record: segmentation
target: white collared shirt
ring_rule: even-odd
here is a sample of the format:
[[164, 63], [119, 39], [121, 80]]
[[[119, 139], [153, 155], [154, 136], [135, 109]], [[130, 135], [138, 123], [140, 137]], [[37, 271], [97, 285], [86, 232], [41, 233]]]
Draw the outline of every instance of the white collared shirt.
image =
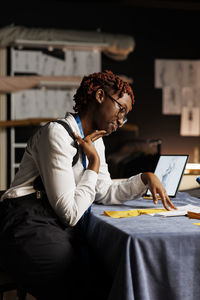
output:
[[[8, 198], [13, 198], [27, 195], [35, 192], [33, 185], [34, 179], [40, 174], [43, 180], [49, 201], [51, 205], [63, 223], [74, 226], [84, 213], [94, 201], [105, 205], [114, 204], [121, 204], [125, 201], [136, 198], [142, 194], [146, 188], [141, 179], [141, 174], [133, 176], [128, 179], [121, 179], [117, 181], [112, 181], [109, 174], [107, 164], [105, 159], [105, 155], [103, 139], [101, 138], [94, 142], [95, 147], [100, 157], [100, 165], [99, 174], [89, 169], [84, 170], [82, 163], [82, 157], [81, 152], [78, 162], [72, 167], [73, 158], [76, 153], [76, 149], [73, 145], [74, 141], [63, 126], [55, 122], [51, 122], [38, 130], [34, 136], [28, 142], [19, 169], [11, 186], [2, 197], [1, 200]], [[80, 135], [80, 131], [75, 119], [69, 112], [64, 120], [69, 124], [73, 131]]]

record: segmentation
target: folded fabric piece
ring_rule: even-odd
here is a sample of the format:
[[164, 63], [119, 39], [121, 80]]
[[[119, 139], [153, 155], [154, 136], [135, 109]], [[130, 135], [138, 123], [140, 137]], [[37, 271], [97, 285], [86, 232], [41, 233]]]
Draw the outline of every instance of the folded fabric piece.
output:
[[107, 216], [114, 218], [121, 218], [134, 217], [139, 216], [143, 214], [152, 214], [162, 212], [167, 210], [165, 209], [133, 209], [135, 210], [121, 211], [104, 211], [104, 214]]
[[200, 226], [200, 223], [192, 223], [195, 225]]
[[40, 42], [40, 40], [44, 44], [50, 45], [54, 46], [56, 42], [60, 45], [67, 46], [67, 42], [70, 45], [74, 45], [78, 44], [87, 46], [91, 44], [97, 47], [99, 45], [105, 55], [114, 60], [123, 60], [127, 59], [128, 55], [135, 49], [135, 40], [132, 35], [111, 33], [93, 31], [73, 30], [62, 29], [52, 28], [44, 28], [34, 27], [16, 26], [12, 24], [7, 26], [0, 28], [0, 47], [4, 48], [9, 46], [16, 42], [16, 40], [20, 40], [34, 43], [34, 41]]

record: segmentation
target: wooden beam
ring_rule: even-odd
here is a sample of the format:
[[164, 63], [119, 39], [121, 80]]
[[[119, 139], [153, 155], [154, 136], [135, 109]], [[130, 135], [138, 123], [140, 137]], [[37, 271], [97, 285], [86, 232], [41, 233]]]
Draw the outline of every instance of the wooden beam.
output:
[[6, 128], [10, 127], [25, 126], [35, 126], [39, 125], [43, 123], [46, 123], [50, 121], [55, 120], [55, 118], [28, 118], [30, 119], [16, 120], [12, 120], [0, 121], [0, 128], [6, 127]]

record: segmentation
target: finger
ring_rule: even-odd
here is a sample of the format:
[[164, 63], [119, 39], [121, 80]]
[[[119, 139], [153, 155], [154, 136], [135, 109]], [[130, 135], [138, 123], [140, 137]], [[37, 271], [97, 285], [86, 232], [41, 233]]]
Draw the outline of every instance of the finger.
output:
[[161, 200], [163, 205], [166, 210], [170, 211], [171, 209], [168, 207], [167, 200], [168, 195], [167, 197], [163, 194], [165, 193], [161, 193], [160, 197], [161, 195]]
[[161, 200], [163, 205], [166, 210], [170, 211], [171, 210], [168, 206], [166, 200], [166, 198], [162, 198]]
[[94, 137], [92, 140], [93, 142], [102, 137], [106, 134], [104, 132], [103, 134], [99, 134], [99, 135]]
[[93, 139], [93, 138], [104, 135], [105, 133], [106, 135], [106, 131], [104, 130], [98, 130], [100, 131], [95, 131], [89, 135], [88, 136]]
[[171, 200], [168, 196], [167, 194], [166, 199], [166, 200], [169, 206], [172, 208], [177, 210], [177, 208], [171, 201]]
[[161, 194], [162, 192], [164, 199], [165, 197], [165, 201], [167, 205], [174, 209], [177, 209], [173, 203], [172, 204], [171, 200], [168, 195], [165, 189], [163, 190], [161, 190]]
[[158, 202], [158, 198], [155, 188], [152, 192], [151, 190], [154, 204], [157, 204]]
[[163, 205], [166, 210], [170, 210], [170, 208], [168, 206], [167, 201], [168, 195], [167, 195], [165, 190], [161, 189], [159, 189], [158, 192], [159, 194]]
[[78, 142], [79, 143], [83, 141], [83, 139], [75, 132], [73, 132], [73, 134], [75, 138]]
[[104, 130], [100, 130], [102, 131], [96, 131], [86, 137], [90, 138], [93, 142], [94, 141], [98, 139], [106, 134], [106, 131]]

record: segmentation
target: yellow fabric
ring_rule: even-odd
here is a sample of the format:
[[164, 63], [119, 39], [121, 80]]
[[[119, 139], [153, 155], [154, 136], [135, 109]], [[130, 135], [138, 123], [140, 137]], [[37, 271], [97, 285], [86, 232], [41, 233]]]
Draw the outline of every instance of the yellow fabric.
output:
[[195, 225], [200, 226], [200, 223], [192, 223]]
[[104, 211], [104, 214], [107, 216], [114, 218], [121, 218], [134, 217], [139, 216], [143, 214], [152, 214], [162, 212], [167, 210], [165, 209], [133, 209], [135, 210], [121, 211]]

